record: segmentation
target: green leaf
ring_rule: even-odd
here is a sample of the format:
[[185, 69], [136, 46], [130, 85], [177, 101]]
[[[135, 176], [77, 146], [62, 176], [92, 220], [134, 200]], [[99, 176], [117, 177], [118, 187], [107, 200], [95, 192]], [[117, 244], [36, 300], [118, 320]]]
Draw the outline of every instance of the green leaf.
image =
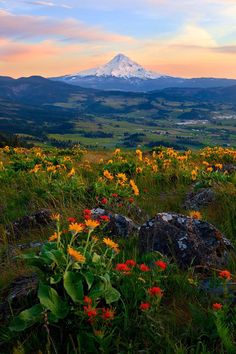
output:
[[68, 271], [64, 274], [64, 287], [69, 296], [71, 297], [74, 302], [78, 302], [83, 300], [84, 293], [83, 290], [83, 285], [80, 274], [74, 272]]
[[44, 256], [47, 257], [54, 262], [59, 266], [60, 266], [66, 263], [66, 262], [63, 252], [60, 250], [53, 250], [50, 252], [46, 252], [45, 251]]
[[51, 311], [54, 315], [60, 319], [62, 319], [66, 317], [69, 311], [69, 307], [67, 303], [61, 299], [56, 290], [48, 286], [41, 283], [39, 285], [38, 296], [41, 304], [47, 309]]
[[38, 304], [28, 309], [23, 311], [11, 321], [9, 328], [12, 331], [22, 331], [31, 326], [42, 319], [42, 316], [43, 308], [41, 304]]
[[98, 255], [95, 251], [92, 258], [92, 262], [95, 263], [99, 263], [101, 259], [101, 257], [102, 256]]
[[114, 288], [111, 287], [105, 291], [105, 295], [104, 296], [107, 304], [112, 304], [110, 303], [115, 302], [119, 300], [120, 299], [120, 295], [119, 291], [118, 291]]
[[82, 274], [84, 277], [87, 283], [88, 287], [88, 289], [90, 289], [94, 281], [94, 276], [92, 272], [88, 271], [86, 272], [82, 272]]

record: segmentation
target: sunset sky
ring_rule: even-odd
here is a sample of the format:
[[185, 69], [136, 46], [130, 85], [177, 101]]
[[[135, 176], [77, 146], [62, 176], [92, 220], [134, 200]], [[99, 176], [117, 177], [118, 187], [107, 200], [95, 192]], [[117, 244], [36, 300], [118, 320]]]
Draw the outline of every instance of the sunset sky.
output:
[[73, 73], [89, 68], [98, 66], [105, 63], [118, 53], [123, 53], [148, 69], [174, 76], [191, 77], [223, 77], [236, 78], [236, 0], [95, 0], [0, 0], [0, 75], [16, 77], [33, 75], [56, 76]]

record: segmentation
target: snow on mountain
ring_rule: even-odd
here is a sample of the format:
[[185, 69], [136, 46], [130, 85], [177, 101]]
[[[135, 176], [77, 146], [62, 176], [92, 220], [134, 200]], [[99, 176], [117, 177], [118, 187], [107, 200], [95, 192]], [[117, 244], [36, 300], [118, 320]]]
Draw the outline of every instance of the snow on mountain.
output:
[[130, 59], [126, 56], [122, 54], [118, 54], [110, 61], [104, 65], [99, 67], [79, 72], [79, 73], [71, 75], [67, 75], [66, 77], [72, 80], [81, 77], [95, 76], [98, 77], [106, 77], [110, 76], [111, 77], [128, 79], [132, 78], [147, 79], [156, 79], [165, 75], [161, 75], [161, 74], [146, 70], [140, 65]]

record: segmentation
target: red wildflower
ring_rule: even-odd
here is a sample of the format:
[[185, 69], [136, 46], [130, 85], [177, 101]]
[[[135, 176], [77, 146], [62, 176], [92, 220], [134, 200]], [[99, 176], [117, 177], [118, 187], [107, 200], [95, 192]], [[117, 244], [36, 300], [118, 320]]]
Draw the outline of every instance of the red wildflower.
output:
[[76, 219], [72, 217], [70, 217], [66, 220], [70, 223], [76, 223]]
[[103, 216], [100, 216], [100, 219], [106, 222], [110, 221], [110, 220], [109, 216], [105, 215], [101, 215]]
[[115, 198], [119, 196], [118, 195], [117, 193], [113, 193], [112, 196], [113, 197]]
[[144, 190], [143, 188], [144, 193], [147, 193], [148, 191], [149, 190], [145, 188]]
[[136, 262], [134, 260], [130, 259], [131, 260], [127, 260], [125, 263], [126, 265], [130, 267], [134, 267], [136, 264]]
[[151, 304], [149, 303], [141, 303], [139, 307], [142, 311], [144, 311], [148, 310], [151, 306]]
[[129, 268], [127, 264], [123, 263], [118, 264], [116, 266], [116, 270], [122, 272], [128, 272], [132, 269], [130, 268]]
[[129, 203], [134, 203], [134, 198], [130, 197], [129, 199]]
[[97, 312], [96, 308], [92, 308], [89, 304], [88, 306], [84, 306], [84, 313], [91, 319], [92, 319], [97, 316]]
[[85, 295], [83, 299], [84, 303], [85, 303], [89, 305], [93, 304], [92, 303], [92, 299], [90, 297], [86, 296]]
[[139, 267], [142, 272], [147, 272], [151, 270], [147, 265], [143, 264], [141, 264], [140, 267]]
[[221, 309], [223, 305], [220, 303], [214, 303], [212, 306], [213, 310], [216, 310], [217, 311]]
[[121, 207], [124, 205], [121, 203], [116, 206]]
[[107, 198], [103, 198], [101, 201], [102, 204], [104, 205], [108, 203], [108, 202]]
[[158, 261], [156, 261], [155, 264], [156, 265], [163, 270], [165, 270], [167, 266], [167, 265], [164, 261], [160, 260]]
[[107, 308], [102, 308], [102, 318], [105, 320], [112, 320], [114, 317], [115, 312], [111, 309]]
[[163, 292], [161, 288], [159, 287], [152, 287], [148, 289], [148, 291], [149, 295], [154, 296], [160, 296], [160, 298], [163, 294]]
[[230, 280], [232, 278], [231, 274], [228, 270], [224, 270], [219, 273], [219, 277], [223, 279]]
[[91, 215], [91, 210], [89, 209], [84, 209], [83, 212], [84, 214]]

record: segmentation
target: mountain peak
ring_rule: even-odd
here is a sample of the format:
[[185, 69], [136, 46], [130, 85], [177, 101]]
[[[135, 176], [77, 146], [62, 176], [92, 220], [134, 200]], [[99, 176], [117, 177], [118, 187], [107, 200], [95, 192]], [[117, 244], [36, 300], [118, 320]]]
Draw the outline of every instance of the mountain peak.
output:
[[73, 75], [69, 76], [73, 78], [80, 77], [94, 76], [99, 77], [111, 77], [127, 79], [131, 78], [148, 79], [155, 79], [162, 76], [161, 74], [146, 70], [140, 65], [125, 55], [120, 53], [114, 57], [107, 63], [99, 67], [83, 71]]

